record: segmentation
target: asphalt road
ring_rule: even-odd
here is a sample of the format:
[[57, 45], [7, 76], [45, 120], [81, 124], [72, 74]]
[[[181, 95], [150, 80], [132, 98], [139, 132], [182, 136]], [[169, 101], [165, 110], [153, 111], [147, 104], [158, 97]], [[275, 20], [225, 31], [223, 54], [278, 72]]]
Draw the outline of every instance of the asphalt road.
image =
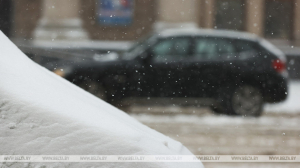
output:
[[[265, 112], [260, 118], [249, 118], [226, 116], [215, 115], [208, 109], [196, 107], [176, 107], [171, 105], [167, 107], [163, 106], [160, 107], [134, 106], [129, 109], [131, 116], [152, 128], [182, 143], [196, 155], [283, 155], [300, 155], [300, 113], [279, 113]], [[204, 163], [206, 168], [233, 168], [237, 167], [242, 168], [254, 167], [273, 168], [281, 168], [285, 167], [292, 168], [300, 167], [300, 163], [295, 164], [287, 163]]]

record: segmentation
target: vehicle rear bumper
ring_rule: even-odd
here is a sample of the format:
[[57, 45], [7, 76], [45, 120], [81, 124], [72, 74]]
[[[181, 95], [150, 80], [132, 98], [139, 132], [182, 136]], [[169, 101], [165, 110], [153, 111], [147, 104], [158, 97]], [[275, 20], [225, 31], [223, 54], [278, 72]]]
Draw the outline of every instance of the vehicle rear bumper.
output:
[[286, 77], [278, 76], [276, 77], [275, 77], [271, 80], [267, 81], [266, 84], [267, 86], [264, 87], [263, 91], [265, 99], [265, 101], [271, 103], [280, 102], [286, 99], [288, 95], [288, 80]]

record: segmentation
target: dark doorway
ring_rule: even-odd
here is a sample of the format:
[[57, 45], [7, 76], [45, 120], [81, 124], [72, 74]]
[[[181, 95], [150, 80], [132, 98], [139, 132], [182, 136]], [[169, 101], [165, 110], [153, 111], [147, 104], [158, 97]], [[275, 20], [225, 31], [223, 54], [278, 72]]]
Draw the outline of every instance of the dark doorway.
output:
[[0, 30], [5, 34], [8, 36], [10, 35], [11, 25], [11, 16], [12, 10], [11, 6], [12, 8], [11, 0], [0, 0]]

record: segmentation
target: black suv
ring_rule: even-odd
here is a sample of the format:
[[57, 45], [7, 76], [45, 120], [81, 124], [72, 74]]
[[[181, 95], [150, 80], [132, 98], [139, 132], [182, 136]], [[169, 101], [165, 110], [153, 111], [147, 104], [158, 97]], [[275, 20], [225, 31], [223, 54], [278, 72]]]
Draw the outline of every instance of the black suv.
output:
[[283, 53], [267, 41], [251, 34], [230, 31], [191, 29], [173, 29], [155, 33], [132, 46], [129, 50], [121, 54], [113, 53], [109, 53], [106, 55], [94, 55], [93, 60], [86, 60], [66, 62], [60, 63], [54, 72], [79, 86], [112, 103], [130, 97], [160, 97], [183, 98], [212, 98], [216, 101], [210, 104], [214, 111], [229, 114], [234, 114], [248, 116], [259, 116], [262, 111], [263, 104], [267, 102], [278, 102], [286, 99], [287, 95], [287, 72], [285, 68], [286, 59]]

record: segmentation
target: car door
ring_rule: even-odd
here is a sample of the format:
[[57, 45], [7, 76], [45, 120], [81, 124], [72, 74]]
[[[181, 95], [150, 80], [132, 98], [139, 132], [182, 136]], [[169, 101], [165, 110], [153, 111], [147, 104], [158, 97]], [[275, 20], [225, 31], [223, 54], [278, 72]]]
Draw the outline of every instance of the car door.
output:
[[183, 69], [183, 65], [184, 65], [183, 61], [189, 59], [191, 56], [191, 37], [173, 37], [171, 38], [167, 38], [159, 39], [156, 44], [152, 45], [154, 46], [149, 49], [150, 57], [149, 61], [146, 67], [147, 71], [144, 78], [146, 81], [147, 85], [144, 86], [143, 89], [148, 96], [161, 97], [175, 97], [182, 96], [185, 84], [185, 74]]
[[233, 44], [233, 40], [225, 38], [217, 37], [196, 37], [193, 41], [192, 55], [193, 55], [189, 69], [190, 86], [188, 92], [190, 97], [210, 97], [214, 96], [215, 91], [221, 86], [226, 84], [230, 73], [230, 68], [235, 60], [236, 51]]

